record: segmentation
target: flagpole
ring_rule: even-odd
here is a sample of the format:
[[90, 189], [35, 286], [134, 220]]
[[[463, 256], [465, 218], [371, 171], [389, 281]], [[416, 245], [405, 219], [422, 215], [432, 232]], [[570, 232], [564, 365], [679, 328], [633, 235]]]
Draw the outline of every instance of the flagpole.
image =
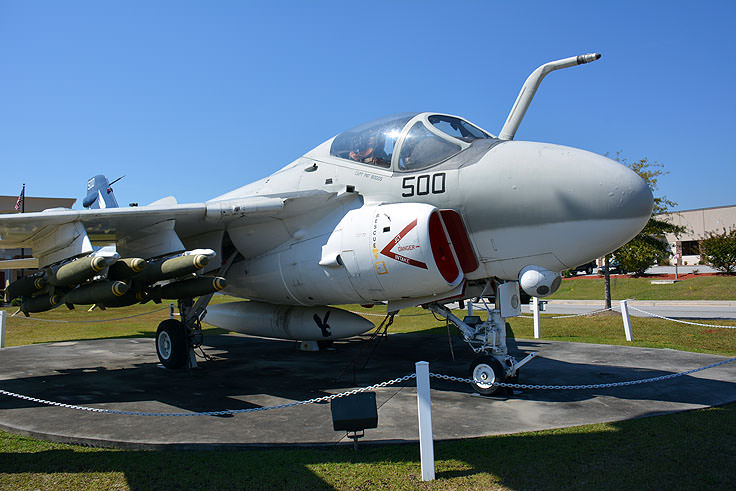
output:
[[[25, 213], [25, 183], [23, 183], [23, 186], [21, 194], [22, 197], [21, 202], [21, 213]], [[24, 248], [21, 248], [21, 260], [25, 259], [24, 258]], [[21, 272], [21, 277], [22, 279], [25, 275], [24, 269], [21, 269], [20, 274]]]

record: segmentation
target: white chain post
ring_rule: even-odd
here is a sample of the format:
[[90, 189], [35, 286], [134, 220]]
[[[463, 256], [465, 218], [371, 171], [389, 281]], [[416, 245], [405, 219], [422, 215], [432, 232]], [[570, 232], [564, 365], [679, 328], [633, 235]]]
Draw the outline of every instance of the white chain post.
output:
[[534, 319], [534, 339], [540, 339], [540, 318], [539, 301], [539, 297], [532, 297], [532, 307]]
[[429, 366], [428, 362], [421, 361], [415, 363], [416, 373], [417, 397], [420, 453], [422, 480], [427, 482], [435, 479], [435, 468], [433, 442], [430, 389]]
[[628, 307], [627, 300], [621, 300], [620, 302], [621, 314], [622, 316], [626, 340], [630, 342], [633, 341], [633, 337], [632, 332]]
[[6, 321], [6, 313], [4, 310], [0, 310], [0, 349], [4, 348], [5, 346], [5, 341]]

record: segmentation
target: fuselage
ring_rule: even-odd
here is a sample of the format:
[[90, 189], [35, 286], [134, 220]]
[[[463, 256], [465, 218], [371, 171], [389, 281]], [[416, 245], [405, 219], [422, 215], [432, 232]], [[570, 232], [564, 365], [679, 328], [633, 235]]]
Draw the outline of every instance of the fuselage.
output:
[[[636, 235], [651, 216], [652, 196], [647, 184], [632, 170], [606, 157], [575, 148], [544, 143], [499, 140], [462, 119], [433, 113], [398, 116], [392, 128], [390, 117], [380, 121], [379, 130], [393, 136], [393, 142], [379, 144], [386, 155], [381, 160], [363, 161], [360, 149], [346, 153], [355, 136], [372, 130], [370, 123], [346, 133], [329, 140], [267, 178], [222, 195], [215, 200], [315, 191], [352, 192], [337, 205], [315, 208], [293, 218], [261, 225], [244, 223], [230, 227], [227, 234], [245, 259], [233, 265], [228, 275], [230, 293], [275, 303], [310, 304], [366, 303], [385, 299], [377, 287], [375, 298], [368, 298], [349, 286], [358, 280], [349, 273], [322, 265], [324, 248], [347, 213], [358, 209], [389, 204], [425, 203], [439, 210], [454, 210], [460, 215], [478, 265], [475, 270], [463, 272], [465, 281], [493, 278], [517, 281], [521, 269], [532, 264], [555, 272], [579, 265], [616, 249]], [[477, 133], [475, 137], [442, 132], [443, 127], [454, 133], [457, 119]], [[418, 127], [426, 136], [411, 139]], [[416, 149], [429, 139], [431, 144], [421, 152]], [[410, 151], [419, 156], [420, 163], [410, 159]], [[370, 234], [371, 223], [365, 223], [365, 234]], [[392, 258], [381, 258], [392, 265]]]

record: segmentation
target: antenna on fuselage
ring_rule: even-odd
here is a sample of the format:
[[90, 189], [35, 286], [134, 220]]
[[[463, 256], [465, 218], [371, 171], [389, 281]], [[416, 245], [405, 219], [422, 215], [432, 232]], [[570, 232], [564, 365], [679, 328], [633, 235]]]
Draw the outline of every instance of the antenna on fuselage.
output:
[[513, 140], [516, 132], [543, 78], [549, 73], [555, 70], [592, 62], [601, 58], [601, 53], [590, 53], [549, 62], [540, 66], [535, 70], [531, 74], [526, 80], [513, 106], [499, 135], [499, 139], [506, 140]]

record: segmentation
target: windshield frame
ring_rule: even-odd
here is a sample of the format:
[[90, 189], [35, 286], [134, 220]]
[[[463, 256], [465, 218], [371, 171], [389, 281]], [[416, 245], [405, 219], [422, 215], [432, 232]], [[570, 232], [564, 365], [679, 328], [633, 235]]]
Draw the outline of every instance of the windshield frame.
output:
[[[357, 126], [339, 134], [335, 138], [347, 133], [360, 134], [356, 130], [364, 127], [369, 129], [383, 121], [397, 120], [403, 117], [409, 117], [394, 142], [390, 166], [379, 166], [362, 162], [333, 153], [334, 139], [331, 143], [329, 151], [331, 157], [363, 167], [368, 166], [376, 170], [401, 173], [412, 173], [433, 167], [452, 158], [470, 147], [473, 142], [458, 138], [443, 131], [430, 121], [431, 116], [455, 118], [471, 126], [490, 139], [495, 139], [496, 137], [468, 120], [459, 116], [444, 113], [434, 112], [411, 113], [407, 112], [386, 116]], [[458, 151], [426, 166], [409, 169], [401, 169], [399, 165], [402, 151], [410, 132], [417, 123], [421, 123], [426, 131], [447, 142], [460, 147]]]
[[[407, 122], [399, 138], [396, 143], [392, 160], [392, 168], [394, 172], [405, 173], [415, 172], [433, 167], [457, 155], [469, 147], [471, 143], [461, 139], [456, 138], [442, 131], [429, 121], [429, 118], [433, 116], [442, 116], [456, 118], [466, 122], [472, 126], [477, 128], [492, 139], [492, 135], [461, 117], [448, 114], [432, 112], [425, 112], [417, 115]], [[459, 151], [441, 160], [420, 168], [406, 169], [401, 169], [399, 165], [402, 150], [407, 139], [408, 134], [417, 122], [421, 122], [427, 131], [444, 140], [460, 147]]]

